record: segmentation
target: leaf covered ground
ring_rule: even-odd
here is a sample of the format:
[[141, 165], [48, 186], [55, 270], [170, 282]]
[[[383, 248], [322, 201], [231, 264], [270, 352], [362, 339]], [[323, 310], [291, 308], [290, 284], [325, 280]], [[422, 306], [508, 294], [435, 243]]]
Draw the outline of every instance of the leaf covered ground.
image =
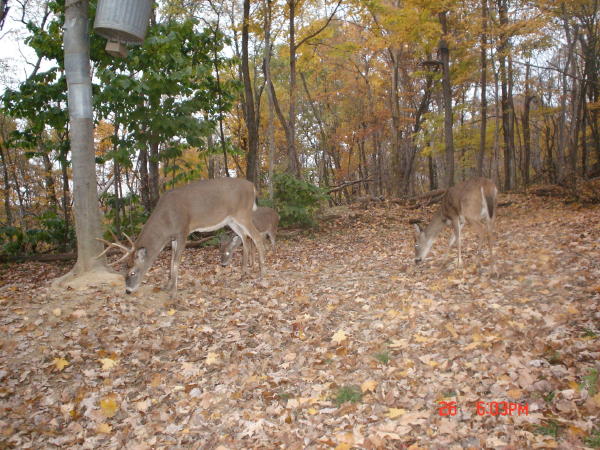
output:
[[[455, 269], [455, 253], [447, 248], [448, 231], [437, 242], [429, 259], [419, 267], [413, 266], [413, 235], [406, 219], [419, 215], [428, 219], [433, 210], [413, 211], [396, 205], [353, 210], [323, 224], [319, 231], [281, 236], [276, 253], [268, 253], [265, 277], [240, 280], [239, 256], [232, 268], [220, 268], [216, 249], [186, 249], [177, 303], [169, 303], [159, 288], [165, 281], [169, 255], [166, 251], [148, 275], [140, 292], [127, 296], [121, 287], [98, 287], [85, 290], [53, 291], [47, 281], [68, 270], [68, 266], [30, 263], [2, 268], [0, 295], [0, 447], [15, 448], [340, 448], [580, 448], [600, 445], [600, 209], [566, 205], [559, 200], [514, 195], [501, 198], [512, 203], [499, 210], [496, 247], [498, 278], [477, 264], [475, 233], [466, 228], [465, 270]], [[496, 416], [491, 402], [521, 405], [520, 409]], [[477, 414], [477, 401], [485, 408]]]

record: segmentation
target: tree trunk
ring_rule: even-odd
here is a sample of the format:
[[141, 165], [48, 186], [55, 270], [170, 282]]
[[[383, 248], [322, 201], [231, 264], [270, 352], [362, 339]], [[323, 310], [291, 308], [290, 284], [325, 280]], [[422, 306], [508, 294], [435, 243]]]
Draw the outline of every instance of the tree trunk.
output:
[[148, 171], [148, 153], [147, 149], [145, 145], [143, 145], [139, 153], [139, 165], [140, 187], [140, 191], [142, 204], [147, 213], [151, 213], [152, 209]]
[[481, 72], [480, 81], [481, 95], [480, 114], [481, 118], [480, 129], [480, 136], [479, 151], [477, 161], [477, 175], [482, 178], [483, 174], [483, 169], [486, 144], [487, 124], [487, 40], [487, 19], [488, 13], [487, 0], [482, 0], [482, 31], [480, 39], [480, 68]]
[[512, 170], [513, 158], [513, 149], [511, 143], [515, 141], [511, 139], [512, 126], [511, 125], [511, 111], [509, 95], [509, 85], [506, 53], [508, 49], [508, 38], [506, 37], [508, 21], [507, 0], [497, 0], [498, 6], [500, 24], [502, 28], [499, 38], [498, 54], [500, 70], [501, 96], [502, 118], [502, 125], [504, 149], [504, 171], [505, 179], [504, 188], [507, 192], [513, 188]]
[[391, 191], [394, 197], [400, 197], [402, 190], [402, 165], [401, 142], [402, 134], [400, 120], [399, 91], [399, 67], [400, 51], [394, 48], [389, 48], [388, 51], [390, 56], [392, 80], [390, 102], [391, 100], [392, 126], [392, 140], [391, 144], [392, 170]]
[[149, 191], [150, 197], [149, 199], [152, 210], [153, 210], [157, 203], [160, 196], [160, 189], [159, 187], [160, 183], [159, 160], [160, 159], [159, 152], [159, 142], [152, 141], [150, 144], [150, 152], [148, 162], [149, 172], [148, 170]]
[[529, 79], [530, 73], [530, 65], [528, 61], [526, 66], [525, 79], [525, 94], [523, 115], [522, 119], [524, 156], [523, 171], [523, 183], [525, 187], [528, 187], [530, 182], [529, 178], [531, 154], [530, 122], [529, 121], [531, 103], [534, 97], [531, 95]]
[[3, 189], [6, 220], [9, 227], [13, 225], [12, 211], [10, 203], [10, 185], [9, 176], [6, 159], [5, 160], [4, 147], [3, 142], [0, 142], [0, 156], [3, 169], [3, 175], [4, 189]]
[[[65, 7], [64, 43], [65, 70], [68, 89], [68, 105], [70, 121], [70, 132], [73, 172], [75, 227], [77, 238], [77, 261], [72, 271], [59, 281], [66, 281], [94, 270], [105, 272], [105, 258], [96, 258], [104, 246], [96, 239], [102, 236], [100, 211], [97, 195], [93, 133], [92, 97], [89, 54], [88, 13], [88, 1], [76, 0], [66, 0]], [[99, 278], [95, 277], [93, 281], [97, 282]]]
[[48, 203], [52, 211], [56, 212], [58, 208], [58, 200], [56, 192], [55, 183], [53, 173], [53, 166], [49, 156], [44, 150], [45, 149], [40, 149], [44, 166], [44, 175], [47, 195], [48, 199]]
[[454, 183], [454, 156], [453, 133], [452, 93], [451, 86], [449, 62], [449, 51], [448, 44], [445, 37], [447, 36], [448, 32], [447, 18], [446, 17], [447, 11], [439, 13], [439, 20], [442, 26], [442, 31], [443, 35], [439, 43], [439, 48], [440, 58], [442, 65], [442, 91], [444, 111], [444, 128], [445, 150], [446, 174], [445, 187], [451, 187]]
[[250, 181], [256, 184], [258, 178], [257, 169], [259, 136], [258, 138], [258, 120], [255, 107], [252, 86], [252, 81], [250, 76], [248, 47], [249, 39], [249, 26], [250, 0], [244, 0], [243, 7], [242, 42], [242, 58], [241, 65], [244, 88], [244, 97], [243, 101], [244, 117], [246, 124], [248, 136], [248, 150], [246, 154], [246, 178]]
[[289, 8], [289, 41], [290, 73], [289, 96], [288, 132], [286, 134], [288, 157], [288, 166], [287, 171], [296, 177], [301, 179], [300, 167], [296, 147], [296, 56], [295, 27], [295, 17], [297, 0], [288, 0]]

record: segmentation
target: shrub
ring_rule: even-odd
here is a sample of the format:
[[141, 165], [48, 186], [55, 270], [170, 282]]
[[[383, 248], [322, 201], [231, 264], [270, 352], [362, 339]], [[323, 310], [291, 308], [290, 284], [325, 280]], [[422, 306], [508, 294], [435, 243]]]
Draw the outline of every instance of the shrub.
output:
[[296, 226], [309, 227], [315, 225], [314, 217], [322, 202], [327, 198], [324, 190], [308, 182], [296, 178], [288, 174], [282, 173], [274, 175], [274, 199], [273, 206], [279, 213], [281, 226]]

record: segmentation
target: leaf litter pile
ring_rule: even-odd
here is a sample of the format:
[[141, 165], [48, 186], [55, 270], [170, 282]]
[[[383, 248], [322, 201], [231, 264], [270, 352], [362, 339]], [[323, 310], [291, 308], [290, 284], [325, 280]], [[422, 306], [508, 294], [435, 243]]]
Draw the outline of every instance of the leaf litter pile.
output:
[[[447, 248], [448, 230], [439, 237], [429, 258], [419, 266], [413, 266], [413, 231], [407, 219], [417, 214], [428, 220], [434, 209], [418, 212], [395, 206], [350, 211], [324, 223], [319, 231], [280, 236], [276, 253], [268, 252], [265, 277], [241, 279], [239, 255], [229, 268], [219, 267], [217, 249], [187, 249], [183, 257], [177, 302], [170, 302], [159, 288], [165, 284], [170, 256], [166, 251], [148, 274], [140, 291], [128, 296], [122, 286], [60, 291], [51, 289], [47, 281], [67, 270], [66, 266], [33, 263], [4, 267], [0, 292], [0, 447], [7, 448], [278, 448], [579, 448], [600, 446], [600, 209], [566, 205], [558, 199], [543, 199], [514, 195], [509, 206], [499, 210], [496, 249], [498, 277], [491, 276], [485, 247], [482, 266], [478, 266], [478, 242], [473, 229], [465, 228], [464, 269], [456, 269], [456, 250]], [[499, 401], [516, 408], [499, 410]]]

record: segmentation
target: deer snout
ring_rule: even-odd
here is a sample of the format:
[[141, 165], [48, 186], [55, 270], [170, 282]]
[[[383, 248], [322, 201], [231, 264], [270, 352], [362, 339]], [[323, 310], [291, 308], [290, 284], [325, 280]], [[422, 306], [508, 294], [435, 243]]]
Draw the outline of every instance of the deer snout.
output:
[[415, 265], [417, 265], [421, 263], [422, 262], [422, 258], [415, 258], [414, 263], [415, 261]]
[[132, 294], [133, 292], [133, 290], [129, 288], [126, 288], [125, 290], [128, 295]]

